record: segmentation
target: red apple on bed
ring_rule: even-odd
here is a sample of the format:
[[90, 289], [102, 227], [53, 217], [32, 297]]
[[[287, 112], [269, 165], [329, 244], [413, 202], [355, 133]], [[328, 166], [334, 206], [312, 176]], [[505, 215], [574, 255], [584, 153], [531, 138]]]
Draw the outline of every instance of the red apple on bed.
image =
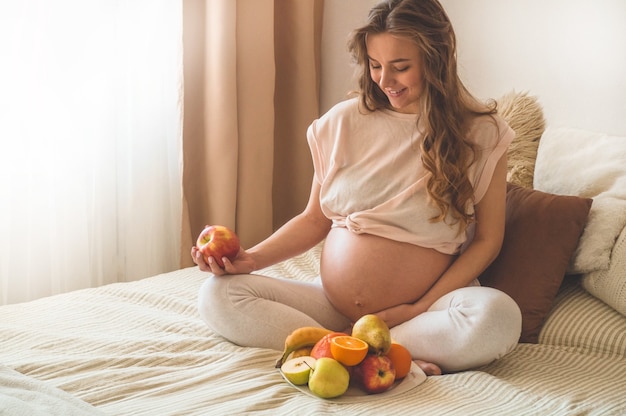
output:
[[352, 374], [355, 381], [368, 393], [380, 393], [389, 389], [393, 384], [395, 380], [395, 371], [391, 359], [385, 356], [374, 354], [368, 354], [365, 359], [354, 368]]
[[227, 227], [219, 225], [206, 225], [198, 237], [196, 245], [198, 249], [203, 255], [207, 263], [209, 257], [213, 257], [220, 267], [224, 267], [223, 258], [225, 257], [232, 261], [237, 255], [240, 249], [240, 241], [236, 233]]
[[317, 359], [324, 357], [333, 358], [331, 350], [331, 339], [337, 336], [344, 336], [348, 334], [340, 332], [333, 332], [326, 335], [317, 342], [313, 347], [309, 355]]

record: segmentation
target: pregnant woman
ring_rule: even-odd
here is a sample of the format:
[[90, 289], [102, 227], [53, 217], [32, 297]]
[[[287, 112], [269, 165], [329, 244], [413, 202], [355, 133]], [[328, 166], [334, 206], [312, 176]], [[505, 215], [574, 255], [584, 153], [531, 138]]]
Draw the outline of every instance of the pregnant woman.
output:
[[[348, 47], [360, 70], [358, 96], [340, 103], [310, 125], [307, 136], [315, 171], [307, 208], [253, 248], [242, 249], [232, 262], [225, 258], [223, 269], [211, 257], [207, 263], [194, 247], [191, 254], [200, 269], [211, 273], [199, 290], [199, 311], [210, 328], [238, 345], [283, 349], [286, 336], [300, 326], [319, 326], [347, 333], [352, 323], [365, 314], [376, 314], [389, 325], [393, 339], [407, 347], [418, 365], [429, 375], [463, 370], [489, 363], [515, 348], [521, 331], [521, 314], [515, 302], [501, 291], [480, 286], [477, 278], [499, 253], [504, 233], [506, 186], [506, 151], [515, 134], [497, 114], [495, 106], [479, 102], [465, 88], [457, 75], [455, 34], [446, 13], [436, 0], [387, 0], [372, 8], [366, 25], [352, 32]], [[308, 283], [249, 274], [310, 249], [324, 239], [318, 283]]]

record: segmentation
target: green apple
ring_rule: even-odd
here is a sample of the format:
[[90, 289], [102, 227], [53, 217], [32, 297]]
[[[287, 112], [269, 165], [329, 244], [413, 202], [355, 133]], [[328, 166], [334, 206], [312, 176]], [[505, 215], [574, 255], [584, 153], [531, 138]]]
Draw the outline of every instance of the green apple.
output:
[[352, 333], [351, 335], [364, 341], [369, 345], [369, 352], [385, 355], [391, 347], [391, 334], [389, 328], [385, 322], [375, 314], [369, 314], [363, 316], [357, 320], [353, 326]]
[[287, 361], [281, 366], [281, 370], [286, 379], [295, 385], [304, 385], [308, 383], [311, 370], [316, 365], [316, 359], [310, 356], [300, 356], [302, 357], [293, 358]]
[[317, 360], [313, 369], [310, 374], [308, 384], [310, 391], [317, 396], [326, 399], [342, 396], [346, 392], [349, 386], [349, 371], [340, 363], [333, 358], [323, 357]]

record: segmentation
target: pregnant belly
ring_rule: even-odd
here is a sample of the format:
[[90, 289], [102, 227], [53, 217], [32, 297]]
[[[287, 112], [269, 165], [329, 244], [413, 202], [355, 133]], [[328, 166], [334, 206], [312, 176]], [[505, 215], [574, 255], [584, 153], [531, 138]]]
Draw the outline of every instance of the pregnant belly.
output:
[[327, 297], [339, 311], [354, 321], [365, 314], [372, 313], [401, 304], [415, 302], [427, 291], [453, 262], [454, 256], [444, 254], [434, 250], [367, 234], [355, 234], [344, 228], [332, 228], [324, 244], [321, 261], [321, 278]]

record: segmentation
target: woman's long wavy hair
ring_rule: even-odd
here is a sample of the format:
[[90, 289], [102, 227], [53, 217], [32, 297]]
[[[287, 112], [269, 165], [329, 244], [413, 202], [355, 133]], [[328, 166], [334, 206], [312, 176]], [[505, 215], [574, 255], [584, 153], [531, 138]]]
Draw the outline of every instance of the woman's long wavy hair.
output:
[[369, 111], [385, 108], [392, 108], [386, 95], [371, 78], [366, 43], [367, 35], [388, 33], [413, 39], [421, 52], [423, 65], [424, 87], [420, 100], [420, 114], [418, 118], [418, 126], [423, 135], [423, 140], [420, 145], [421, 155], [424, 166], [431, 174], [427, 182], [427, 192], [440, 211], [440, 215], [433, 217], [431, 221], [445, 221], [449, 214], [454, 222], [460, 221], [462, 232], [474, 219], [474, 211], [468, 208], [473, 199], [473, 188], [467, 174], [467, 168], [475, 160], [474, 146], [465, 139], [469, 122], [473, 117], [483, 114], [492, 114], [496, 112], [496, 103], [484, 104], [475, 99], [464, 86], [457, 73], [456, 38], [449, 18], [437, 0], [386, 0], [372, 8], [366, 24], [352, 33], [347, 46], [359, 68], [359, 93], [362, 106]]

